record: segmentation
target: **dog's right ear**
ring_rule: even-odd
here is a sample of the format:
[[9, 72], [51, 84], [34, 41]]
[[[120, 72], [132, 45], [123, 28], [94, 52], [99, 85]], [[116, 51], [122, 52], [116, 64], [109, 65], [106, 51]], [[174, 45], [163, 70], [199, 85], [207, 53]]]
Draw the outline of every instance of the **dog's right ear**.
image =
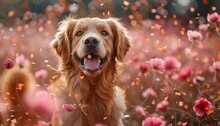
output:
[[76, 23], [77, 23], [77, 20], [69, 18], [68, 18], [64, 20], [59, 23], [58, 31], [55, 35], [55, 39], [52, 40], [50, 44], [53, 50], [55, 50], [55, 51], [61, 58], [63, 63], [68, 64], [69, 60], [71, 56], [71, 52], [72, 50], [71, 46], [72, 40], [72, 33]]
[[122, 61], [129, 49], [131, 45], [130, 38], [127, 33], [127, 30], [126, 29], [121, 22], [117, 19], [113, 18], [109, 18], [108, 20], [107, 18], [107, 21], [109, 24], [111, 28], [114, 35], [114, 43], [115, 55], [118, 60], [118, 61]]

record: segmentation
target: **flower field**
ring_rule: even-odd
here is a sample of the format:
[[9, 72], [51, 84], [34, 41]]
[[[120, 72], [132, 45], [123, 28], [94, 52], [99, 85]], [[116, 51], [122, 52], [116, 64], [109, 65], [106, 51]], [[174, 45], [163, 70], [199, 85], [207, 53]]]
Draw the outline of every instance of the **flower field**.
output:
[[[37, 80], [37, 85], [42, 91], [35, 94], [35, 108], [43, 108], [46, 110], [39, 110], [46, 118], [38, 117], [42, 120], [41, 125], [48, 125], [50, 122], [50, 114], [53, 110], [53, 102], [49, 93], [50, 86], [61, 74], [57, 72], [59, 59], [54, 54], [51, 49], [49, 44], [57, 31], [57, 27], [59, 22], [70, 14], [74, 18], [98, 16], [102, 18], [113, 17], [119, 17], [127, 29], [132, 42], [132, 46], [123, 62], [125, 65], [121, 74], [118, 80], [118, 86], [125, 90], [127, 109], [123, 121], [126, 126], [166, 126], [216, 126], [220, 125], [220, 31], [220, 12], [217, 6], [212, 6], [211, 10], [206, 14], [201, 16], [193, 11], [197, 8], [189, 7], [189, 13], [196, 13], [190, 16], [188, 23], [182, 23], [186, 21], [183, 17], [188, 14], [179, 15], [177, 14], [170, 14], [166, 7], [169, 2], [168, 0], [155, 0], [156, 5], [155, 9], [152, 3], [144, 0], [132, 1], [114, 1], [108, 0], [104, 2], [100, 1], [90, 2], [87, 8], [87, 3], [82, 1], [70, 2], [60, 1], [53, 3], [49, 3], [40, 13], [30, 9], [33, 1], [25, 8], [22, 2], [21, 10], [17, 6], [4, 12], [6, 17], [0, 18], [0, 73], [1, 77], [16, 64], [22, 67], [31, 66], [31, 69]], [[74, 111], [76, 107], [66, 104], [62, 107], [69, 111]], [[2, 99], [0, 106], [0, 111], [4, 111], [5, 104]], [[42, 98], [46, 99], [49, 104], [44, 104]], [[16, 120], [11, 120], [12, 123], [16, 124]], [[145, 16], [150, 13], [154, 16]], [[6, 5], [10, 5], [6, 2], [2, 2]], [[113, 6], [106, 6], [109, 4]]]

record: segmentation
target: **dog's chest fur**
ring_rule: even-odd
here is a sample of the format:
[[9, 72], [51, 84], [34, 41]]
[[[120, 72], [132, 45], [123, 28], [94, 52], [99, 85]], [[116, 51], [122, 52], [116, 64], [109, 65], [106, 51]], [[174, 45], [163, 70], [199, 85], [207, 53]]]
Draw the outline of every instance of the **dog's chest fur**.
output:
[[[85, 83], [88, 84], [88, 82], [82, 81], [78, 81], [74, 83], [76, 86], [71, 90], [65, 86], [59, 87], [59, 92], [55, 93], [57, 107], [59, 111], [58, 114], [61, 121], [60, 122], [61, 124], [66, 126], [81, 125], [85, 126], [90, 125], [94, 125], [98, 123], [101, 123], [111, 125], [111, 123], [112, 122], [116, 122], [115, 120], [119, 120], [123, 114], [124, 110], [125, 110], [124, 99], [121, 93], [122, 93], [117, 86], [116, 88], [111, 85], [106, 84], [104, 85], [100, 84], [100, 85], [95, 87], [87, 86], [85, 88]], [[75, 104], [78, 106], [76, 111], [72, 112], [69, 112], [61, 108], [62, 104]], [[119, 109], [118, 112], [114, 112], [116, 110], [114, 109]], [[112, 119], [115, 121], [111, 121]], [[113, 115], [116, 114], [117, 113], [117, 115]], [[119, 123], [121, 122], [120, 120]]]

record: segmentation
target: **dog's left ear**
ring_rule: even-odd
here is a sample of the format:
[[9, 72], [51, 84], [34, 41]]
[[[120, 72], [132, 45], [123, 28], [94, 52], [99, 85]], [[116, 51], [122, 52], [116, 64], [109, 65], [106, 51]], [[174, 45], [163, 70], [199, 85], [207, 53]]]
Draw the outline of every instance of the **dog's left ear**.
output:
[[112, 30], [114, 37], [114, 48], [115, 52], [114, 53], [116, 54], [114, 54], [118, 60], [118, 61], [122, 61], [129, 49], [131, 45], [130, 39], [129, 37], [126, 29], [118, 19], [113, 18], [109, 18], [108, 20], [107, 18], [107, 21]]

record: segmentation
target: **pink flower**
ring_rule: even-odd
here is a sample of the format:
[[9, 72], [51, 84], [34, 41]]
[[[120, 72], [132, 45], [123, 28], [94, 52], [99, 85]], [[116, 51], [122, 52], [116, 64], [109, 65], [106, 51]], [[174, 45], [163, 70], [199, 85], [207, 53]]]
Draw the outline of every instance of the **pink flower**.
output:
[[162, 124], [162, 120], [160, 118], [156, 117], [150, 117], [146, 118], [142, 123], [142, 126], [161, 126]]
[[203, 32], [207, 31], [208, 27], [206, 24], [200, 24], [199, 26], [199, 30]]
[[30, 107], [34, 107], [33, 108], [38, 114], [43, 115], [50, 115], [54, 112], [55, 108], [54, 101], [51, 95], [46, 91], [39, 91], [35, 93], [33, 99], [34, 100], [31, 105], [33, 105]]
[[171, 70], [175, 69], [180, 68], [181, 64], [175, 57], [166, 57], [164, 60], [164, 66], [166, 70]]
[[200, 76], [196, 76], [193, 80], [194, 83], [199, 83], [204, 81], [206, 79], [204, 77]]
[[73, 105], [69, 104], [64, 104], [63, 103], [62, 108], [68, 111], [75, 111], [76, 109], [77, 108]]
[[43, 70], [40, 70], [35, 73], [35, 77], [38, 79], [42, 80], [46, 79], [46, 78], [48, 74], [48, 73], [45, 69], [41, 69]]
[[184, 66], [180, 71], [178, 77], [180, 80], [185, 80], [192, 75], [193, 75], [193, 71], [190, 67], [186, 66]]
[[209, 67], [209, 72], [213, 73], [216, 72], [215, 68], [212, 66], [214, 65], [210, 66]]
[[220, 22], [220, 17], [216, 11], [215, 13], [209, 14], [207, 17], [208, 22], [213, 23], [215, 23]]
[[136, 63], [137, 61], [138, 63], [139, 58], [137, 57], [135, 57], [131, 60]]
[[151, 67], [155, 70], [163, 71], [164, 69], [164, 61], [162, 59], [158, 58], [154, 58], [152, 59], [151, 59], [149, 63], [150, 63]]
[[148, 95], [152, 96], [157, 97], [157, 93], [151, 88], [147, 88], [142, 94], [143, 97], [147, 97]]
[[25, 59], [24, 55], [19, 55], [21, 56], [16, 57], [16, 64], [17, 64], [21, 67], [25, 67], [29, 65], [31, 63], [29, 61]]
[[188, 56], [192, 56], [192, 52], [190, 48], [186, 48], [185, 50], [185, 54]]
[[26, 21], [30, 20], [32, 16], [32, 12], [28, 11], [26, 11], [23, 16], [23, 20]]
[[204, 98], [201, 98], [195, 101], [195, 105], [193, 107], [194, 112], [195, 111], [197, 116], [202, 116], [205, 114], [203, 113], [209, 114], [209, 110], [211, 109], [212, 105], [212, 103], [211, 102]]
[[4, 65], [6, 69], [10, 69], [14, 67], [14, 63], [11, 59], [7, 59], [4, 61]]
[[146, 116], [146, 113], [143, 107], [141, 106], [136, 106], [135, 109], [136, 113], [140, 115], [141, 116]]
[[165, 100], [161, 101], [160, 103], [158, 103], [156, 107], [158, 111], [164, 112], [167, 108], [169, 106], [169, 102]]
[[187, 32], [188, 40], [192, 42], [195, 41], [201, 41], [202, 40], [202, 36], [201, 33], [200, 33], [196, 31], [188, 30]]
[[[167, 84], [165, 84], [165, 86], [163, 90], [163, 92], [168, 93], [166, 94], [170, 94], [173, 93], [173, 89]], [[166, 83], [165, 81], [164, 83]]]
[[215, 61], [213, 64], [213, 66], [216, 72], [220, 72], [220, 61]]
[[141, 63], [139, 68], [142, 73], [146, 73], [148, 69], [147, 64], [146, 63], [142, 63], [142, 65]]

